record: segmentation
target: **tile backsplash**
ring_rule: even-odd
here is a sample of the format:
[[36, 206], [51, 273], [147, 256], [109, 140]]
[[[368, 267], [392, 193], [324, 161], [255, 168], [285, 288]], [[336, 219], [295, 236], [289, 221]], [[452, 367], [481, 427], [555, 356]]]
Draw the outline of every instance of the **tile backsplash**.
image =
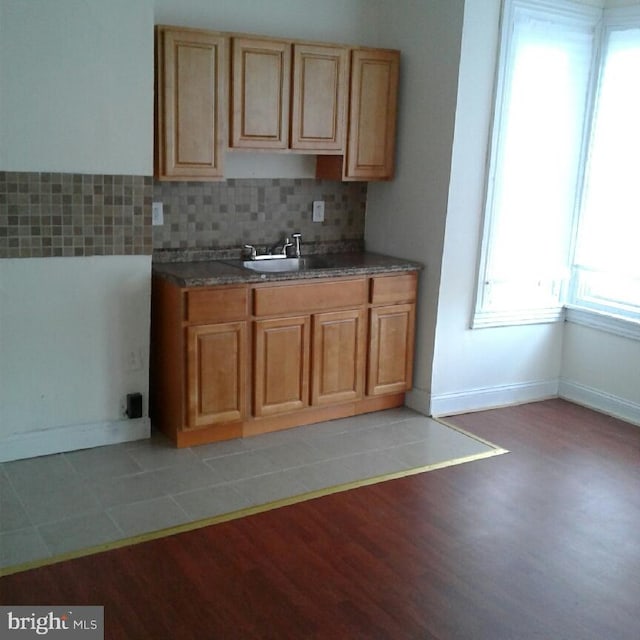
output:
[[[244, 243], [259, 246], [273, 245], [283, 237], [297, 231], [302, 233], [303, 242], [318, 242], [362, 241], [364, 236], [367, 184], [358, 182], [347, 183], [309, 179], [230, 179], [225, 182], [153, 182], [153, 202], [163, 202], [164, 225], [153, 227], [153, 245], [155, 250], [180, 249], [212, 249], [230, 247], [241, 247]], [[325, 222], [316, 224], [311, 221], [313, 200], [323, 200], [325, 204]]]
[[145, 255], [152, 254], [151, 215], [152, 178], [147, 176], [70, 174], [66, 173], [8, 172], [0, 171], [0, 258], [65, 257], [104, 255]]
[[[297, 231], [302, 233], [303, 243], [332, 244], [362, 244], [364, 236], [367, 184], [359, 182], [347, 183], [309, 179], [231, 179], [224, 182], [159, 182], [148, 176], [21, 172], [0, 171], [0, 258], [61, 257], [104, 255], [149, 255], [154, 251], [240, 248], [244, 243], [263, 247], [272, 245], [283, 237]], [[163, 202], [164, 225], [151, 226], [151, 203]], [[312, 223], [312, 203], [316, 200], [325, 201], [325, 220], [321, 223]]]

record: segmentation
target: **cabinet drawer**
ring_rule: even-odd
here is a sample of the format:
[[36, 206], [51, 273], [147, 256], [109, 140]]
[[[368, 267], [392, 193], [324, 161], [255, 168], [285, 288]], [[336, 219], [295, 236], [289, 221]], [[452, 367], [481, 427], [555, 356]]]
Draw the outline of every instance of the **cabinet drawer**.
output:
[[312, 312], [318, 310], [328, 310], [348, 307], [352, 308], [366, 303], [366, 279], [359, 279], [336, 282], [322, 282], [257, 288], [254, 292], [254, 312], [255, 316], [277, 315], [291, 313]]
[[373, 278], [371, 282], [371, 304], [383, 304], [409, 302], [414, 302], [416, 298], [416, 294], [417, 274], [412, 272], [407, 274], [392, 276], [388, 276]]
[[248, 315], [248, 287], [234, 287], [232, 288], [223, 288], [190, 290], [186, 294], [186, 321], [190, 323], [218, 322], [241, 319]]

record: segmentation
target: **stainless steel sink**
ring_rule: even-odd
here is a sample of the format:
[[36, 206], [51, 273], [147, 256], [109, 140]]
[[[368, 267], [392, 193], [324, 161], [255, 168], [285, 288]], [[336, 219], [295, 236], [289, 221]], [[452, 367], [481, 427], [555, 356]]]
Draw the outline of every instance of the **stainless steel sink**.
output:
[[241, 261], [241, 266], [248, 269], [258, 272], [266, 273], [283, 272], [299, 271], [301, 267], [302, 258], [280, 258], [282, 259], [266, 260], [249, 260]]
[[330, 262], [325, 255], [313, 255], [299, 258], [283, 258], [264, 260], [229, 260], [228, 262], [234, 266], [245, 268], [260, 273], [270, 273], [297, 272], [306, 270], [327, 268], [331, 266]]

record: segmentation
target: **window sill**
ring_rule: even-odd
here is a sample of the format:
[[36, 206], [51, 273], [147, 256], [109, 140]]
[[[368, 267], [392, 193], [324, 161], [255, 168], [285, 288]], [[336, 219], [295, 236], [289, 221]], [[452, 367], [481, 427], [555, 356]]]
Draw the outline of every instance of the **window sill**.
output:
[[588, 327], [622, 337], [640, 341], [640, 320], [635, 320], [570, 304], [563, 307], [533, 310], [493, 312], [479, 312], [474, 315], [471, 328], [478, 329], [496, 327], [518, 326], [566, 321], [575, 324]]
[[549, 323], [560, 322], [564, 320], [564, 308], [560, 306], [538, 309], [509, 310], [497, 311], [477, 311], [473, 316], [471, 328], [476, 329], [495, 327], [502, 327], [518, 325], [544, 324]]
[[622, 317], [573, 305], [566, 305], [566, 321], [576, 324], [592, 328], [616, 335], [640, 341], [640, 321]]

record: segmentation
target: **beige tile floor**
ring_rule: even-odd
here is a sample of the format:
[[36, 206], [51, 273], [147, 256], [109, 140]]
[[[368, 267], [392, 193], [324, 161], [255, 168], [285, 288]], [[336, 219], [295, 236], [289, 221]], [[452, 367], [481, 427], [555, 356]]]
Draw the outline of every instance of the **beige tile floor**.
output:
[[361, 480], [474, 456], [494, 455], [501, 450], [403, 407], [254, 437], [178, 450], [159, 432], [145, 440], [0, 464], [0, 570], [114, 541]]

